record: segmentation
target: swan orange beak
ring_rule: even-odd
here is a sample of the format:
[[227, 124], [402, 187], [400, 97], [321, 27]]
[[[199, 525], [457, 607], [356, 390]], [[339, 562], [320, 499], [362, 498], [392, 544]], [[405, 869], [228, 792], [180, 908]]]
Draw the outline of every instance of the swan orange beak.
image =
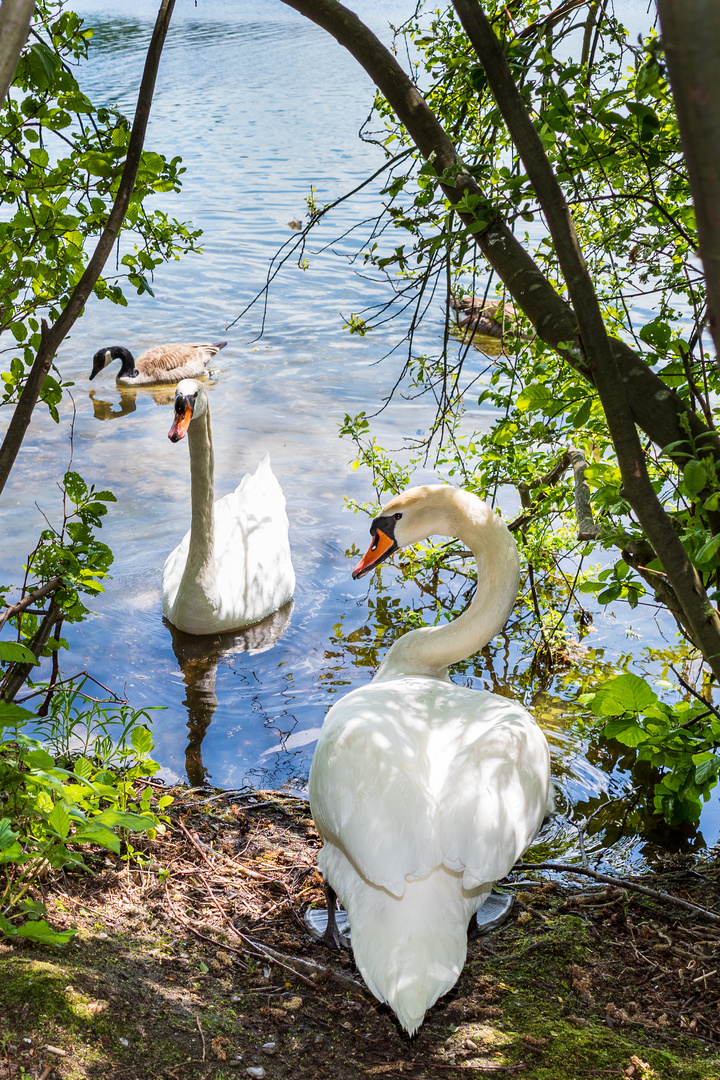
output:
[[168, 438], [174, 443], [180, 440], [185, 436], [193, 415], [191, 406], [188, 404], [185, 408], [184, 412], [176, 412], [174, 421], [168, 434]]
[[385, 534], [381, 529], [377, 528], [374, 534], [372, 544], [361, 561], [357, 564], [352, 573], [353, 580], [357, 579], [369, 572], [398, 548], [397, 542]]

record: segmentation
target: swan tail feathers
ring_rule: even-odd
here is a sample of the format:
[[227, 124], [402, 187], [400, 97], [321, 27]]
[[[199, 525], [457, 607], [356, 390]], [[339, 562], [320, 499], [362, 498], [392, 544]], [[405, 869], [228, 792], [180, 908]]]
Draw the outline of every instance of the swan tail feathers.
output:
[[460, 875], [439, 868], [421, 880], [408, 882], [400, 899], [360, 878], [334, 845], [326, 844], [320, 854], [319, 863], [326, 878], [341, 898], [349, 916], [354, 959], [368, 987], [377, 998], [389, 1005], [408, 1034], [413, 1035], [421, 1025], [427, 1010], [456, 983], [466, 960], [468, 922], [489, 891], [490, 885], [469, 896], [463, 889]]

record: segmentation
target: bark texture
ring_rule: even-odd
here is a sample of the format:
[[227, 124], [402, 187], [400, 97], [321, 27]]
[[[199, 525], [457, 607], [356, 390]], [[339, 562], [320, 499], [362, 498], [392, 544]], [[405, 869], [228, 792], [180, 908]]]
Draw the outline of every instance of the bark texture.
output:
[[35, 7], [35, 0], [3, 0], [0, 9], [0, 106], [4, 102], [13, 79], [22, 49], [27, 39], [31, 20]]
[[720, 4], [715, 0], [657, 0], [668, 72], [674, 99], [695, 209], [700, 251], [707, 288], [709, 322], [717, 357], [720, 352], [720, 158], [718, 151], [720, 144]]

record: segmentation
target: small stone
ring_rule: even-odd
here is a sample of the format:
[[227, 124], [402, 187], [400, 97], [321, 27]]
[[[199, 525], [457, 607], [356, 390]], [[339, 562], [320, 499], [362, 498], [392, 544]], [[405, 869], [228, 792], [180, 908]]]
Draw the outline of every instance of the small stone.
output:
[[246, 1074], [256, 1080], [261, 1080], [265, 1075], [265, 1071], [262, 1067], [256, 1066], [251, 1066], [246, 1069]]
[[298, 1009], [302, 1006], [303, 1000], [301, 996], [289, 998], [282, 1002], [282, 1007], [287, 1010], [294, 1010]]
[[122, 1045], [126, 1047], [128, 1047], [130, 1042], [126, 1039], [122, 1037], [120, 1037], [118, 1041]]
[[277, 1052], [277, 1044], [273, 1041], [269, 1041], [261, 1046], [262, 1052], [269, 1056], [274, 1056]]
[[466, 1050], [475, 1051], [479, 1049], [478, 1044], [469, 1038], [464, 1041], [464, 1046]]

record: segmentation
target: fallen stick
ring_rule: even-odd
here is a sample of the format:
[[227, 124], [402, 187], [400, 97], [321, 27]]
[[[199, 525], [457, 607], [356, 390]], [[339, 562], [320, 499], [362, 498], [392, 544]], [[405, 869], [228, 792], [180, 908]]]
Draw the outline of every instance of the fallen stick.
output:
[[599, 882], [635, 891], [661, 901], [670, 903], [683, 908], [709, 921], [720, 925], [720, 915], [692, 903], [673, 896], [668, 893], [650, 888], [619, 877], [609, 876], [575, 864], [568, 864], [551, 862], [535, 863], [528, 863], [522, 862], [515, 865], [514, 870], [553, 870], [559, 872], [578, 874], [587, 876]]

